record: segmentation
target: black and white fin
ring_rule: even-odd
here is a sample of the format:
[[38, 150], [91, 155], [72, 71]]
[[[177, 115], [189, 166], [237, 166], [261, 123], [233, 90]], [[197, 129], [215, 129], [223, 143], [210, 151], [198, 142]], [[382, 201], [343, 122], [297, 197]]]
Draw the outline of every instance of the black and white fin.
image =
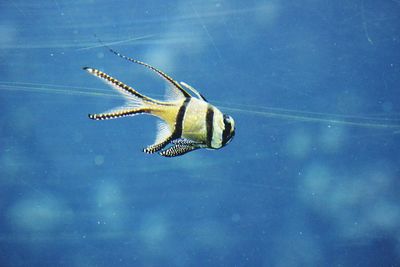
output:
[[197, 149], [200, 148], [200, 147], [192, 145], [184, 145], [176, 144], [169, 148], [160, 152], [159, 154], [162, 156], [167, 157], [173, 157], [183, 155], [187, 153]]
[[88, 118], [95, 120], [106, 120], [119, 118], [123, 117], [132, 116], [139, 114], [147, 113], [151, 112], [149, 110], [145, 108], [127, 109], [124, 107], [120, 107], [120, 108], [112, 110], [108, 112], [97, 114], [88, 114]]
[[173, 137], [172, 133], [168, 125], [163, 121], [158, 121], [157, 128], [157, 134], [156, 139], [154, 144], [149, 146], [144, 149], [143, 148], [143, 152], [150, 154], [154, 153], [162, 149], [166, 146], [172, 141]]
[[203, 143], [194, 141], [190, 139], [182, 138], [178, 138], [180, 139], [175, 139], [170, 143], [177, 145], [193, 146], [197, 146], [202, 147], [200, 146], [205, 145]]
[[162, 104], [160, 102], [148, 97], [141, 94], [131, 87], [101, 71], [93, 68], [87, 67], [82, 68], [90, 74], [95, 76], [103, 81], [109, 85], [121, 94], [122, 94], [127, 101], [126, 105], [124, 107], [129, 109], [143, 107], [146, 102], [156, 104]]
[[194, 88], [186, 83], [181, 81], [180, 84], [196, 95], [198, 98], [206, 102], [208, 102], [205, 97]]
[[113, 49], [105, 45], [109, 50], [109, 51], [122, 58], [131, 62], [144, 66], [149, 69], [155, 72], [169, 83], [175, 87], [177, 88], [184, 97], [190, 97], [190, 95], [180, 84], [165, 73], [158, 69], [146, 63], [129, 57], [124, 55]]

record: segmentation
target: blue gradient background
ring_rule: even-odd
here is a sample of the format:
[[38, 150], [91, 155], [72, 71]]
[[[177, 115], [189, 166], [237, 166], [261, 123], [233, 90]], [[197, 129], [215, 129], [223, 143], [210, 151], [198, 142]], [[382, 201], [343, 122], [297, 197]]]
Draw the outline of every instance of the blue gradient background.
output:
[[[0, 2], [0, 266], [346, 266], [400, 266], [400, 140], [399, 94], [400, 74], [400, 2], [393, 0], [328, 1], [324, 0], [281, 1], [26, 1], [16, 0]], [[101, 112], [122, 104], [123, 100], [110, 88], [80, 69], [84, 66], [99, 68], [144, 93], [157, 98], [162, 97], [165, 85], [159, 77], [142, 67], [118, 58], [99, 45], [94, 34], [122, 53], [157, 66], [176, 79], [191, 84], [236, 120], [237, 133], [233, 142], [219, 151], [197, 151], [181, 157], [170, 159], [142, 153], [141, 149], [155, 140], [156, 119], [146, 116], [99, 122], [87, 119], [87, 113]]]

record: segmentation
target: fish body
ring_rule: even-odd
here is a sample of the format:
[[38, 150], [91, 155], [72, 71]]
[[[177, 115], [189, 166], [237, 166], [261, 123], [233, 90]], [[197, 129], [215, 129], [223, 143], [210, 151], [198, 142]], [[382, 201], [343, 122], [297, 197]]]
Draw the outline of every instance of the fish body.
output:
[[174, 80], [163, 72], [148, 64], [125, 56], [109, 48], [111, 52], [129, 61], [145, 66], [158, 74], [166, 80], [169, 84], [166, 99], [165, 101], [160, 101], [141, 94], [131, 87], [114, 78], [103, 72], [93, 68], [85, 67], [83, 69], [106, 82], [123, 95], [127, 101], [125, 105], [104, 113], [96, 114], [89, 114], [89, 119], [100, 120], [112, 119], [140, 114], [149, 114], [160, 118], [156, 140], [154, 144], [147, 147], [142, 151], [151, 154], [157, 152], [161, 155], [167, 157], [172, 157], [181, 155], [200, 148], [214, 149], [218, 149], [224, 146], [230, 142], [234, 136], [235, 132], [235, 127], [234, 120], [228, 115], [223, 114], [220, 110], [211, 104], [195, 89], [189, 85], [183, 82], [179, 83]]

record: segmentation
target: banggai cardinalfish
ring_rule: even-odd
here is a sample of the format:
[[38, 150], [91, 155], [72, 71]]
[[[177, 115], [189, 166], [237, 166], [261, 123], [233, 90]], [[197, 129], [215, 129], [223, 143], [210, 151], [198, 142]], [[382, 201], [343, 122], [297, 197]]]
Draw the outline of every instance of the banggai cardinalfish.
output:
[[155, 72], [166, 80], [170, 84], [165, 101], [159, 101], [141, 94], [131, 87], [114, 78], [103, 72], [93, 68], [85, 67], [83, 69], [106, 82], [124, 96], [127, 101], [125, 105], [117, 108], [105, 113], [97, 114], [89, 114], [89, 118], [95, 120], [103, 120], [112, 119], [140, 114], [149, 114], [157, 117], [161, 119], [158, 124], [158, 130], [155, 143], [142, 150], [150, 154], [157, 152], [161, 155], [167, 157], [175, 157], [200, 148], [213, 149], [218, 149], [226, 145], [231, 141], [235, 134], [235, 123], [231, 116], [224, 114], [217, 108], [211, 104], [195, 89], [189, 85], [183, 82], [179, 83], [160, 70], [148, 64], [123, 55], [113, 49], [109, 48], [116, 55], [134, 63], [142, 65]]

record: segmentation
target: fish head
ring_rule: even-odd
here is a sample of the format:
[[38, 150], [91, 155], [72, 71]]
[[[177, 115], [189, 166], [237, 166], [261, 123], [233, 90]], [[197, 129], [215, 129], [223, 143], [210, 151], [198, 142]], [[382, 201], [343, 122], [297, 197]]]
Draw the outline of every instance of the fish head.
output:
[[222, 146], [224, 146], [231, 142], [235, 134], [235, 123], [233, 119], [230, 115], [224, 114], [223, 117], [224, 128], [222, 136]]

